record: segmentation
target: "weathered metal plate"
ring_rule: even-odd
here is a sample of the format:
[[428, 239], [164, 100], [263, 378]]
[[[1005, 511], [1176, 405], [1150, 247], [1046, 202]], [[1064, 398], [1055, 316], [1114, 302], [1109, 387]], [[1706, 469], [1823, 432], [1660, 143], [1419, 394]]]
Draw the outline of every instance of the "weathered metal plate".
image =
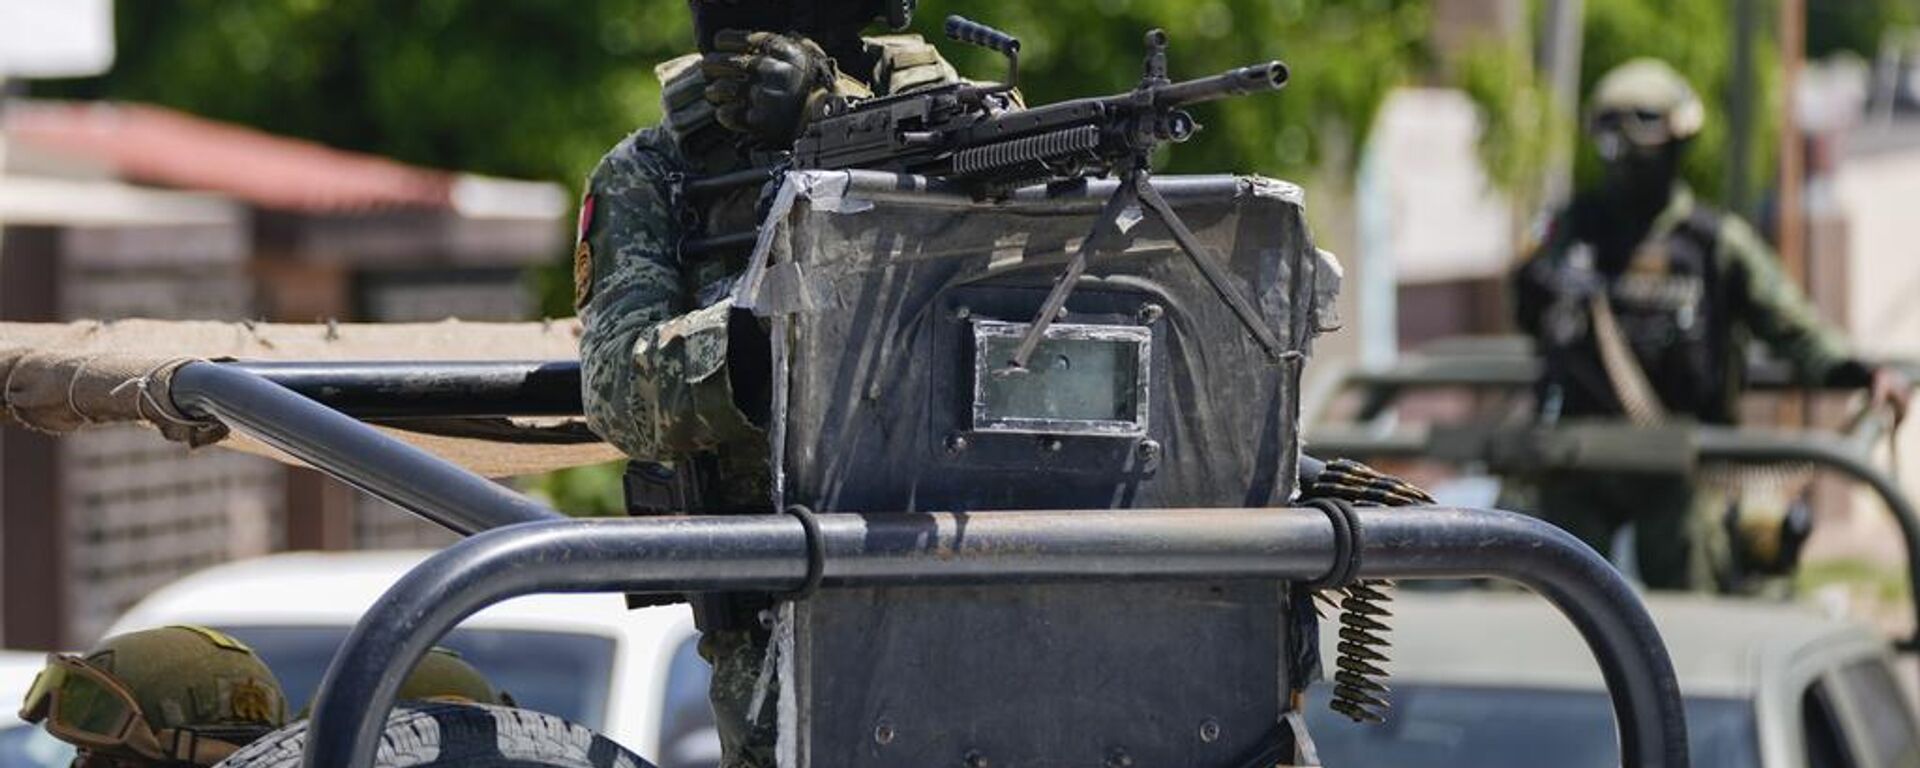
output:
[[[1205, 246], [1205, 253], [1287, 354], [1271, 358], [1158, 219], [1135, 210], [1122, 215], [1123, 247], [1092, 259], [1056, 326], [1087, 337], [1133, 339], [1131, 369], [1111, 349], [1082, 359], [1124, 375], [1125, 384], [1083, 392], [1107, 405], [1050, 403], [1029, 390], [1010, 394], [1069, 415], [1113, 410], [1117, 418], [1013, 426], [981, 404], [982, 330], [1030, 323], [1114, 187], [1111, 181], [1023, 191], [1007, 201], [979, 201], [907, 175], [809, 172], [789, 175], [734, 300], [769, 319], [774, 335], [776, 382], [772, 441], [781, 502], [832, 512], [1279, 506], [1290, 498], [1296, 478], [1299, 374], [1337, 282], [1335, 268], [1309, 242], [1296, 187], [1238, 177], [1162, 178], [1154, 182]], [[1283, 585], [1133, 584], [827, 590], [800, 604], [793, 624], [797, 647], [782, 675], [798, 704], [781, 711], [781, 733], [791, 741], [786, 768], [901, 768], [972, 766], [1120, 766], [1233, 768], [1274, 731], [1284, 694]]]
[[[943, 587], [829, 590], [801, 603], [796, 612], [801, 766], [821, 768], [919, 768], [967, 765], [966, 756], [977, 755], [989, 766], [1153, 766], [1157, 768], [1232, 768], [1271, 736], [1281, 710], [1282, 585], [1125, 584], [973, 588]], [[1130, 763], [1108, 761], [1123, 753]]]
[[1109, 182], [1023, 192], [1006, 201], [978, 201], [915, 177], [867, 172], [792, 173], [734, 300], [768, 317], [777, 337], [775, 369], [787, 372], [776, 389], [774, 451], [787, 502], [829, 511], [1235, 506], [1279, 505], [1291, 495], [1297, 457], [1298, 377], [1337, 278], [1310, 241], [1294, 186], [1243, 177], [1162, 177], [1154, 182], [1209, 251], [1201, 256], [1219, 267], [1289, 354], [1272, 360], [1156, 217], [1135, 211], [1123, 216], [1124, 248], [1092, 259], [1060, 323], [1147, 333], [1146, 426], [1128, 433], [1024, 434], [975, 427], [975, 332], [982, 322], [1028, 324], [1115, 186]]

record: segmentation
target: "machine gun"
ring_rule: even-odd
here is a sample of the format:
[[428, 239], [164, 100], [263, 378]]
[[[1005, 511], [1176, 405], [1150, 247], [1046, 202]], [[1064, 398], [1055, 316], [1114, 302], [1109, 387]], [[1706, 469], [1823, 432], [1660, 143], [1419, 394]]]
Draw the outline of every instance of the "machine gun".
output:
[[876, 170], [908, 173], [957, 182], [980, 196], [994, 196], [1025, 184], [1082, 178], [1135, 169], [1161, 144], [1186, 142], [1202, 127], [1185, 109], [1197, 104], [1283, 88], [1290, 78], [1287, 66], [1277, 59], [1204, 78], [1173, 83], [1167, 75], [1167, 34], [1158, 28], [1147, 33], [1143, 79], [1133, 91], [1110, 96], [1082, 98], [1026, 109], [1017, 108], [1013, 94], [1018, 85], [1020, 41], [1011, 35], [957, 15], [947, 18], [945, 31], [951, 39], [998, 51], [1009, 60], [1008, 78], [1001, 84], [956, 83], [882, 97], [833, 103], [825, 116], [812, 122], [777, 163], [749, 170], [689, 181], [684, 192], [693, 197], [709, 196], [728, 189], [765, 182], [785, 170]]
[[[1095, 254], [1124, 247], [1125, 229], [1119, 221], [1129, 209], [1142, 205], [1164, 221], [1179, 246], [1274, 363], [1286, 353], [1255, 308], [1202, 249], [1188, 227], [1150, 183], [1149, 158], [1158, 145], [1188, 141], [1201, 127], [1184, 108], [1240, 95], [1280, 90], [1289, 80], [1289, 68], [1277, 59], [1200, 79], [1176, 82], [1167, 77], [1167, 34], [1158, 28], [1147, 32], [1143, 78], [1130, 93], [1065, 101], [1030, 109], [1018, 109], [1012, 96], [1018, 82], [1020, 41], [1008, 34], [957, 15], [948, 17], [944, 31], [952, 39], [1001, 52], [1010, 62], [1007, 83], [992, 85], [961, 83], [838, 105], [809, 126], [780, 164], [685, 183], [682, 198], [695, 199], [751, 184], [767, 183], [788, 170], [873, 170], [915, 174], [954, 183], [980, 197], [1000, 196], [1021, 185], [1118, 173], [1122, 182], [1002, 369], [1002, 374], [1021, 373]], [[752, 242], [753, 233], [739, 233], [696, 244], [692, 250], [708, 249], [716, 241], [742, 245]]]
[[993, 194], [1025, 184], [1134, 170], [1158, 144], [1185, 142], [1200, 128], [1185, 107], [1247, 94], [1279, 90], [1288, 82], [1288, 67], [1277, 60], [1231, 70], [1216, 76], [1175, 83], [1168, 78], [1166, 60], [1167, 35], [1159, 29], [1148, 32], [1144, 77], [1133, 91], [1112, 96], [1076, 99], [1028, 109], [1014, 109], [1012, 93], [1017, 86], [1020, 41], [1015, 37], [956, 15], [945, 22], [949, 38], [998, 51], [1009, 59], [1008, 82], [998, 85], [955, 84], [855, 103], [812, 123], [794, 145], [791, 161], [794, 169], [866, 169], [895, 171], [953, 180], [980, 193]]

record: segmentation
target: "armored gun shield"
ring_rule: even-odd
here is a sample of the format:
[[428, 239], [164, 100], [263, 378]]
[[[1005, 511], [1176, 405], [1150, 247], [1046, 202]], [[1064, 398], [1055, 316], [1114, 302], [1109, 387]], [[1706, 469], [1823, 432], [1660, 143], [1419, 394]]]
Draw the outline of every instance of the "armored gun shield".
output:
[[[752, 265], [735, 289], [736, 301], [769, 319], [774, 339], [774, 458], [780, 501], [822, 511], [955, 511], [989, 516], [996, 510], [1278, 506], [1290, 498], [1296, 476], [1298, 380], [1311, 341], [1330, 312], [1338, 268], [1309, 243], [1298, 188], [1268, 179], [1172, 176], [1152, 181], [1202, 246], [1192, 259], [1178, 247], [1168, 220], [1133, 206], [1107, 206], [1115, 182], [1027, 189], [1004, 200], [980, 201], [917, 177], [854, 171], [790, 173], [762, 230]], [[783, 624], [783, 766], [1086, 765], [1231, 766], [1272, 742], [1285, 701], [1285, 585], [1263, 583], [1008, 584], [994, 586], [834, 589], [799, 602]], [[1008, 365], [1069, 259], [1089, 236], [1104, 238], [1022, 369]], [[1268, 349], [1223, 292], [1236, 291], [1278, 349]], [[1226, 279], [1211, 283], [1194, 259], [1207, 259]]]

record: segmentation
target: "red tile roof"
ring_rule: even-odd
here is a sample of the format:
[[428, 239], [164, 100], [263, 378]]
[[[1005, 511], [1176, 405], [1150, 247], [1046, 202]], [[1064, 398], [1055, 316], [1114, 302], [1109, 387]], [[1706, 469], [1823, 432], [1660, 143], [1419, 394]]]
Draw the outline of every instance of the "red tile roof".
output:
[[224, 194], [260, 208], [305, 213], [343, 213], [393, 209], [451, 209], [455, 174], [413, 166], [372, 155], [345, 151], [146, 104], [28, 101], [12, 103], [4, 113], [6, 131], [15, 145], [103, 164], [128, 182]]

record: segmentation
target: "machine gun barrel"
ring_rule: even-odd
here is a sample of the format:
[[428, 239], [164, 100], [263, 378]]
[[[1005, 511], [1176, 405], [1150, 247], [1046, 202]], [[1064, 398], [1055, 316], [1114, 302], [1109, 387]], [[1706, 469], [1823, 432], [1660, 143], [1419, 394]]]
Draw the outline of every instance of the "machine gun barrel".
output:
[[1153, 90], [1155, 107], [1171, 109], [1253, 93], [1279, 90], [1287, 84], [1290, 74], [1287, 65], [1280, 61], [1273, 61], [1237, 68], [1218, 75], [1159, 86]]

